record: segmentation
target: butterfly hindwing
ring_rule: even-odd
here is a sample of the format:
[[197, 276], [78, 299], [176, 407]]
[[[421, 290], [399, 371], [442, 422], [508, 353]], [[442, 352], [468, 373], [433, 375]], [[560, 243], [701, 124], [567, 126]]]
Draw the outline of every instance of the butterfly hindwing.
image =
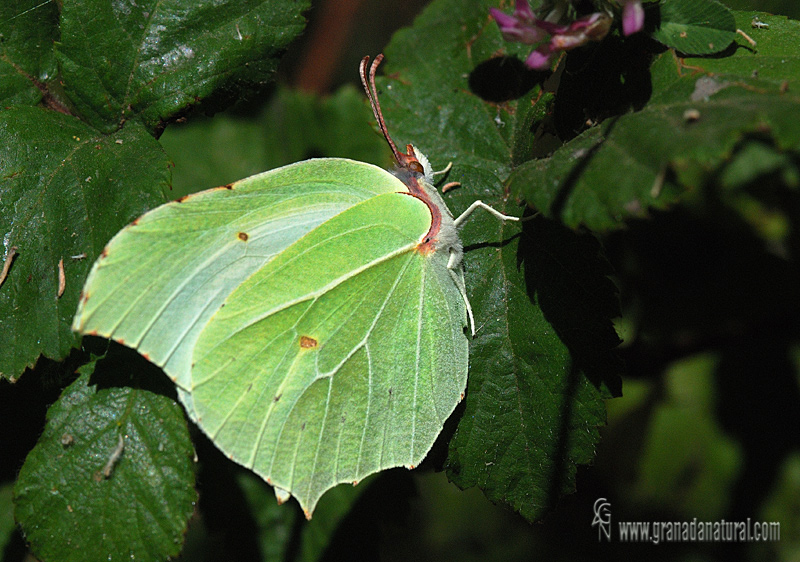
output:
[[195, 349], [191, 391], [200, 425], [225, 453], [296, 497], [309, 514], [323, 492], [338, 483], [358, 481], [373, 472], [395, 466], [413, 466], [421, 462], [458, 401], [466, 383], [467, 340], [462, 329], [466, 323], [463, 301], [446, 269], [445, 257], [416, 251], [431, 224], [426, 204], [404, 193], [379, 195], [339, 214], [298, 240], [234, 291], [202, 333]]

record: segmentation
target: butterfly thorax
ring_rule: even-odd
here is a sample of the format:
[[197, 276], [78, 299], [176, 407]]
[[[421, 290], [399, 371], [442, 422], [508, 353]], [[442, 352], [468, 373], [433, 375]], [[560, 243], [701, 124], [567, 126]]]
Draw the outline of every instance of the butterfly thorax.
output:
[[408, 187], [410, 195], [422, 200], [428, 207], [431, 214], [431, 225], [427, 233], [417, 248], [418, 253], [426, 254], [441, 251], [456, 255], [455, 263], [459, 263], [463, 252], [461, 243], [453, 220], [453, 216], [440, 194], [433, 184], [433, 174], [432, 169], [427, 158], [413, 146], [408, 145], [405, 160], [393, 173]]

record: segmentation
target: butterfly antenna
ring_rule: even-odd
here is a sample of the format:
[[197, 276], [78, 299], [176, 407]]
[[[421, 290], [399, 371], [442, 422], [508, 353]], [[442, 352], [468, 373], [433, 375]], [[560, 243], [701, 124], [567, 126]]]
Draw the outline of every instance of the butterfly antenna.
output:
[[383, 54], [378, 54], [367, 72], [370, 57], [366, 56], [362, 59], [359, 67], [361, 80], [370, 102], [372, 110], [382, 134], [388, 143], [398, 164], [403, 164], [406, 160], [398, 150], [387, 129], [382, 113], [378, 99], [377, 90], [375, 84], [375, 77], [377, 69], [384, 58]]

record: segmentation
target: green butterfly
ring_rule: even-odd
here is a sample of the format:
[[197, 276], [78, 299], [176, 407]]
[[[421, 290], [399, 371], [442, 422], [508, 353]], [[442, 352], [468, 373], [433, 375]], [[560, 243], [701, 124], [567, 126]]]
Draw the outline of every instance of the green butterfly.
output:
[[360, 75], [377, 121], [399, 164], [393, 174], [370, 164], [339, 158], [314, 159], [290, 165], [168, 203], [140, 217], [112, 238], [89, 273], [72, 327], [77, 332], [111, 338], [137, 350], [169, 375], [190, 418], [233, 460], [255, 471], [274, 487], [280, 502], [294, 495], [309, 518], [323, 492], [342, 482], [355, 483], [380, 470], [400, 466], [414, 468], [423, 460], [465, 391], [468, 366], [468, 329], [474, 334], [474, 322], [465, 286], [458, 229], [474, 209], [482, 207], [504, 220], [515, 220], [477, 201], [455, 219], [433, 184], [430, 162], [410, 144], [402, 154], [388, 135], [377, 98], [374, 74], [383, 57], [379, 55], [368, 70], [369, 56], [361, 60]]

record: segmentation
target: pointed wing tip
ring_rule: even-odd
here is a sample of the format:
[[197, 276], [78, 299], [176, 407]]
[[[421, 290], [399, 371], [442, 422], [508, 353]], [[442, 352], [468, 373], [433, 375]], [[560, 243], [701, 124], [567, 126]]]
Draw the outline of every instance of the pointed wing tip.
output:
[[[294, 497], [300, 505], [306, 520], [311, 520], [315, 508], [320, 496], [303, 498], [296, 496]], [[278, 505], [281, 505], [287, 502], [292, 497], [292, 493], [289, 491], [278, 487], [268, 481], [273, 487]]]
[[[278, 505], [282, 505], [291, 498], [291, 494], [289, 491], [273, 485], [274, 491]], [[268, 478], [266, 483], [271, 484]]]

